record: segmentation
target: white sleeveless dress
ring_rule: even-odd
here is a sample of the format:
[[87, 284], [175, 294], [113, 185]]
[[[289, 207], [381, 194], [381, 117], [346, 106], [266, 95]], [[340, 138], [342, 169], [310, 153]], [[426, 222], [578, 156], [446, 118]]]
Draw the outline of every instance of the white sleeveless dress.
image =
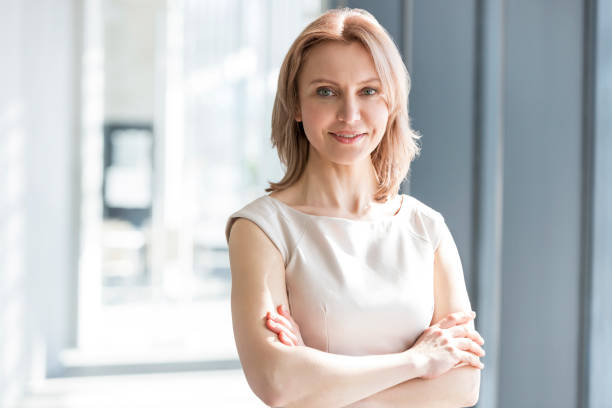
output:
[[395, 353], [408, 349], [429, 325], [433, 315], [434, 305], [433, 280], [433, 255], [443, 233], [449, 231], [442, 215], [412, 196], [404, 194], [400, 210], [395, 215], [375, 220], [353, 220], [344, 218], [306, 214], [266, 194], [256, 199], [229, 216], [225, 231], [227, 241], [234, 220], [242, 216], [256, 223], [276, 246], [283, 257], [286, 273], [286, 283], [290, 312], [299, 326], [305, 345], [334, 354], [359, 355]]

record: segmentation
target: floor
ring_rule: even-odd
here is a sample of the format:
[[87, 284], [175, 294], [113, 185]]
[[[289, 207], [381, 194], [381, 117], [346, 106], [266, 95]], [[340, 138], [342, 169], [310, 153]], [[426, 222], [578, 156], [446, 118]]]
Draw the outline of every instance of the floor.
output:
[[[11, 408], [187, 408], [195, 407], [254, 408], [267, 407], [252, 393], [238, 364], [221, 364], [225, 362], [237, 362], [238, 357], [233, 336], [229, 295], [198, 302], [161, 302], [128, 303], [104, 308], [92, 330], [97, 330], [91, 337], [98, 341], [87, 350], [65, 350], [60, 359], [68, 369], [70, 377], [52, 378], [31, 386], [31, 390], [20, 404]], [[139, 365], [150, 362], [156, 370], [136, 370], [147, 374], [115, 374], [131, 372], [125, 369], [111, 370], [104, 367]], [[164, 372], [158, 368], [169, 362], [176, 362], [195, 365], [194, 371]]]
[[250, 390], [241, 370], [218, 370], [220, 371], [159, 374], [131, 375], [50, 379], [33, 387], [31, 392], [20, 405], [13, 408], [159, 408], [177, 407], [182, 408], [224, 407], [229, 408], [254, 408], [267, 407]]

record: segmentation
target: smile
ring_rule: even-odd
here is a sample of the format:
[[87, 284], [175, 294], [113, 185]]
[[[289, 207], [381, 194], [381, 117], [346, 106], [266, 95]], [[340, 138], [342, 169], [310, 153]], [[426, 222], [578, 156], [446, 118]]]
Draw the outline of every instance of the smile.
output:
[[351, 144], [355, 143], [363, 138], [366, 134], [367, 133], [353, 134], [337, 134], [330, 132], [329, 133], [338, 141], [345, 144]]

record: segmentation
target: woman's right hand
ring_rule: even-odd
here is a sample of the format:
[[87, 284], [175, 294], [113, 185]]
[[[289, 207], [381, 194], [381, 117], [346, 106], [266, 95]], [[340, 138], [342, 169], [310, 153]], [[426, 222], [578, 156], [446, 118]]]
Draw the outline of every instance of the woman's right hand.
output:
[[431, 379], [441, 375], [460, 364], [464, 363], [480, 369], [484, 368], [479, 357], [486, 355], [481, 346], [485, 342], [480, 335], [467, 324], [475, 317], [475, 313], [459, 312], [451, 314], [434, 325], [427, 328], [408, 351], [417, 356], [418, 361], [424, 362], [424, 373], [420, 378]]

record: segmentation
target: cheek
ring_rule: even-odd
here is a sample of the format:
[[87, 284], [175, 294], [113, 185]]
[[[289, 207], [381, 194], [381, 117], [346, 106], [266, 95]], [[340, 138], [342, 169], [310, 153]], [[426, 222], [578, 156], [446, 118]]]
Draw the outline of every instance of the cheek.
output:
[[380, 100], [372, 104], [368, 108], [368, 113], [369, 111], [374, 119], [378, 122], [387, 120], [389, 113], [388, 107], [384, 101]]
[[319, 104], [304, 104], [302, 107], [302, 119], [305, 132], [307, 136], [318, 138], [318, 136], [325, 129], [329, 128], [330, 124], [334, 122], [334, 110], [332, 107]]
[[389, 113], [387, 106], [384, 102], [373, 104], [367, 109], [368, 115], [367, 120], [376, 129], [380, 136], [385, 131], [387, 124]]
[[326, 104], [316, 103], [309, 103], [307, 102], [302, 105], [302, 118], [305, 123], [311, 123], [315, 124], [319, 122], [326, 121], [329, 116], [333, 116], [334, 108]]

